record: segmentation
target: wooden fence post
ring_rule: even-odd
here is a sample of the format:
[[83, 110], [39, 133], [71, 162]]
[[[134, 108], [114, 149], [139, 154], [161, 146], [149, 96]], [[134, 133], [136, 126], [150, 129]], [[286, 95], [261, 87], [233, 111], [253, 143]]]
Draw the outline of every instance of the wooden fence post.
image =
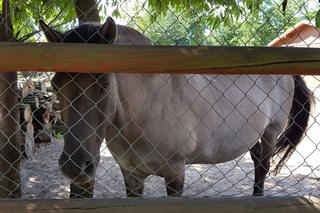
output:
[[2, 73], [0, 76], [0, 198], [20, 198], [21, 196], [20, 166], [20, 158], [21, 158], [19, 134], [19, 124], [18, 101], [18, 97], [16, 85], [17, 79], [16, 73]]

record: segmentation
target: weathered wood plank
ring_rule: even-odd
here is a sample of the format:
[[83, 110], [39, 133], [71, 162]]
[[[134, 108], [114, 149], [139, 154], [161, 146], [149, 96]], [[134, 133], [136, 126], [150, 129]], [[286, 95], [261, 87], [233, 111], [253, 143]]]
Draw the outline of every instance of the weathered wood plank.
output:
[[19, 123], [18, 100], [17, 87], [15, 83], [17, 81], [17, 77], [16, 73], [1, 73], [0, 76], [0, 198], [20, 198], [21, 196], [20, 164], [21, 156], [20, 150]]
[[179, 47], [157, 46], [112, 46], [92, 44], [67, 44], [39, 43], [35, 44], [7, 43], [0, 43], [0, 72], [17, 71], [36, 71], [77, 72], [92, 72], [99, 73], [104, 72], [127, 73], [194, 73], [237, 74], [311, 74], [315, 75], [320, 74], [320, 49], [314, 48], [300, 48], [240, 47]]
[[223, 197], [225, 198], [213, 198], [189, 199], [185, 198], [167, 199], [113, 199], [109, 200], [101, 199], [82, 199], [60, 200], [0, 200], [0, 213], [5, 213], [10, 212], [15, 213], [19, 212], [36, 213], [52, 213], [56, 212], [63, 213], [82, 213], [86, 212], [95, 213], [115, 213], [119, 212], [126, 213], [150, 213], [177, 212], [192, 213], [196, 212], [198, 213], [207, 212], [222, 213], [233, 212], [242, 213], [247, 212], [262, 213], [266, 212], [279, 213], [291, 213], [300, 212], [298, 213], [320, 212], [320, 198], [312, 197], [251, 197], [229, 198]]

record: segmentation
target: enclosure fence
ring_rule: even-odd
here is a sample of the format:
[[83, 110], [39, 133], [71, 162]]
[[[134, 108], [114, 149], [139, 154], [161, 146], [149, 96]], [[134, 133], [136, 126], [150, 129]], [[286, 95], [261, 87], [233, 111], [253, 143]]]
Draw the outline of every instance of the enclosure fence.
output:
[[[9, 15], [3, 12], [1, 26], [5, 26], [12, 39], [0, 44], [0, 120], [0, 198], [10, 197], [32, 199], [65, 199], [70, 197], [123, 198], [127, 195], [139, 195], [144, 184], [143, 196], [148, 198], [163, 197], [169, 192], [179, 196], [176, 187], [183, 182], [183, 197], [194, 198], [231, 196], [241, 197], [252, 195], [257, 167], [268, 171], [264, 186], [264, 196], [309, 196], [309, 201], [318, 202], [310, 197], [319, 195], [319, 104], [319, 71], [320, 64], [319, 49], [306, 47], [320, 47], [320, 30], [314, 23], [318, 2], [302, 0], [289, 1], [284, 14], [281, 2], [267, 1], [256, 9], [243, 11], [239, 16], [222, 19], [213, 15], [213, 9], [202, 10], [195, 6], [183, 10], [170, 4], [165, 13], [158, 13], [148, 1], [97, 1], [92, 9], [80, 1], [43, 2], [15, 0], [10, 3], [12, 27], [8, 26]], [[292, 79], [295, 75], [300, 75], [314, 98], [305, 132], [300, 143], [278, 174], [274, 174], [274, 165], [267, 169], [260, 158], [257, 166], [250, 155], [255, 143], [263, 144], [267, 137], [263, 127], [275, 120], [281, 120], [283, 127], [277, 136], [285, 130], [284, 126], [290, 122], [290, 107], [296, 97], [293, 91], [298, 87]], [[276, 163], [282, 157], [275, 155], [269, 160]], [[265, 156], [270, 158], [275, 150], [271, 149]], [[220, 6], [217, 11], [227, 11], [228, 7]], [[90, 23], [98, 18], [102, 25]], [[299, 103], [303, 111], [308, 111], [303, 103]], [[80, 22], [85, 27], [76, 29]], [[295, 47], [291, 48], [276, 48], [272, 47]]]

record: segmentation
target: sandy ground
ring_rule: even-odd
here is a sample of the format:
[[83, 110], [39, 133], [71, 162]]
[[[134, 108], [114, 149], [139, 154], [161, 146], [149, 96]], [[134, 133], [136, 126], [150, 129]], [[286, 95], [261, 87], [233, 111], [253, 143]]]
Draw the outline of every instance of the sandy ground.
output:
[[[313, 117], [310, 121], [310, 127], [305, 138], [287, 164], [277, 176], [270, 174], [267, 178], [265, 186], [265, 194], [271, 196], [282, 196], [311, 195], [318, 196], [320, 193], [320, 186], [319, 182], [320, 174], [320, 156], [319, 133], [320, 129], [319, 125], [320, 103], [314, 110]], [[237, 196], [251, 195], [253, 183], [253, 163], [248, 153], [230, 162], [218, 165], [188, 165], [186, 169], [186, 176], [184, 196], [189, 197]], [[62, 151], [63, 141], [55, 140], [51, 144], [38, 148], [29, 160], [22, 161], [22, 168], [21, 172], [22, 178], [23, 197], [28, 199], [39, 198], [68, 198], [69, 194], [69, 180], [62, 175], [58, 168], [58, 159]], [[119, 168], [111, 156], [106, 147], [101, 147], [102, 157], [97, 173], [95, 192], [95, 198], [112, 198], [125, 197], [125, 189], [123, 180]], [[144, 197], [161, 197], [166, 196], [165, 187], [163, 179], [158, 177], [150, 177], [146, 182]], [[311, 88], [320, 100], [320, 89], [316, 89], [314, 84]]]

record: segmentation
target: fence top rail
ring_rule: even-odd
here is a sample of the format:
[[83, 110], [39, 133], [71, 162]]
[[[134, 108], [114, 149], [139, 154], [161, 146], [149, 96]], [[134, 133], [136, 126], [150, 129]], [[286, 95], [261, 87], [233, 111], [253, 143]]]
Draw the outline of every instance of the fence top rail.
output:
[[77, 72], [82, 73], [152, 73], [205, 74], [301, 74], [320, 75], [320, 49], [316, 48], [282, 48], [260, 47], [210, 47], [160, 46], [124, 46], [93, 44], [40, 43], [0, 43], [0, 72], [29, 71]]

